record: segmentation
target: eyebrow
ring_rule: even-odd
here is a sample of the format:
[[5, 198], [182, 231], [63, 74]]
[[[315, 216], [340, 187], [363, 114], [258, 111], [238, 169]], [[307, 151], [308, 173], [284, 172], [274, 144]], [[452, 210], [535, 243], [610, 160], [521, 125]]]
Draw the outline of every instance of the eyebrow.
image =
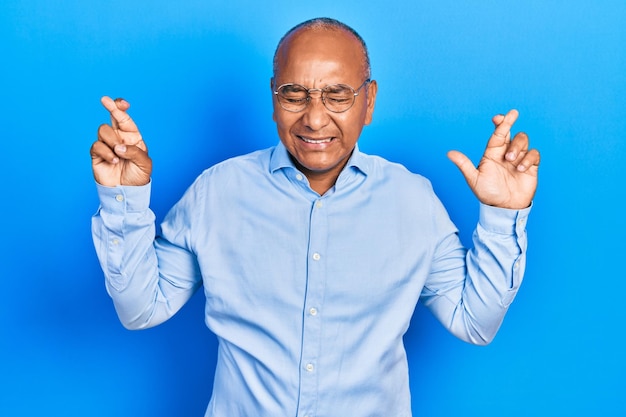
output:
[[341, 92], [346, 90], [350, 90], [350, 88], [348, 85], [340, 83], [335, 83], [337, 84], [331, 84], [323, 88], [324, 91], [331, 92]]
[[306, 90], [306, 87], [303, 86], [299, 84], [293, 83], [289, 83], [278, 86], [286, 91], [301, 91]]

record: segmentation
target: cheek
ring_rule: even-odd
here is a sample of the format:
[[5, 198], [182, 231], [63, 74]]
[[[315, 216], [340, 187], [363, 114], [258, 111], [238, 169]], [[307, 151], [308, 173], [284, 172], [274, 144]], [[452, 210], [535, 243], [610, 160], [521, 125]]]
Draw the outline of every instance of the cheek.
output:
[[285, 115], [280, 111], [274, 111], [274, 119], [279, 137], [283, 143], [288, 144], [291, 140], [291, 131], [293, 127], [297, 122], [297, 118], [294, 118], [293, 115]]
[[341, 118], [336, 121], [337, 125], [340, 129], [344, 138], [345, 139], [351, 142], [357, 140], [363, 127], [364, 123], [364, 114], [357, 113], [355, 114], [351, 114]]
[[293, 125], [293, 120], [294, 118], [292, 113], [289, 113], [280, 108], [275, 107], [273, 113], [273, 119], [279, 129], [285, 129], [292, 125]]

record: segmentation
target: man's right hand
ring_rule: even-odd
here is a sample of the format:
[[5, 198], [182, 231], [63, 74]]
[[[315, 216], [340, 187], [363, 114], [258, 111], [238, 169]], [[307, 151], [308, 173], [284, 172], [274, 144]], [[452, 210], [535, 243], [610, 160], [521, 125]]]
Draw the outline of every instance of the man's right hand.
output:
[[120, 185], [141, 186], [149, 183], [152, 169], [152, 162], [147, 153], [147, 148], [137, 127], [131, 117], [126, 113], [131, 104], [120, 98], [114, 100], [106, 96], [101, 99], [102, 104], [109, 111], [111, 118], [111, 124], [102, 124], [98, 130], [98, 140], [93, 143], [90, 152], [92, 160], [92, 167], [95, 180], [102, 185], [112, 187]]

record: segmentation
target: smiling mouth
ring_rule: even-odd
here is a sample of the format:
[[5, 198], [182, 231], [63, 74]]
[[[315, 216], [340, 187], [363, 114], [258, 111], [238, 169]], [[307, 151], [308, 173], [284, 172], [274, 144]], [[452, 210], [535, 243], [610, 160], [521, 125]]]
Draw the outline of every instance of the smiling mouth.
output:
[[328, 138], [318, 139], [314, 139], [301, 136], [298, 138], [307, 143], [314, 144], [319, 144], [330, 143], [333, 139], [332, 137]]

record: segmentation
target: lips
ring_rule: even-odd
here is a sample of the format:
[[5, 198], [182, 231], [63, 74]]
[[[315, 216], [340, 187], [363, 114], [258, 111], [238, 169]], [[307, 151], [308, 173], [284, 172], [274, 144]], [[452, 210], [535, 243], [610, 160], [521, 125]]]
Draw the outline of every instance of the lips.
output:
[[332, 137], [328, 138], [309, 138], [311, 137], [298, 136], [301, 140], [307, 143], [314, 144], [319, 144], [330, 143], [333, 139]]

